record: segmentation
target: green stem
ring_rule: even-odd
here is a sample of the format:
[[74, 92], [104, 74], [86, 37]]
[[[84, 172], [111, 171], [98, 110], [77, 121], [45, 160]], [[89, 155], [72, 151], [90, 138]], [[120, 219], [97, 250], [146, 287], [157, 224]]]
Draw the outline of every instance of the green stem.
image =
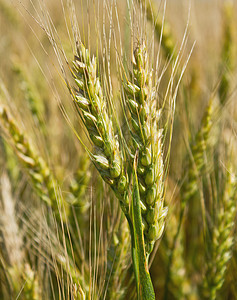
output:
[[132, 238], [132, 254], [133, 264], [136, 282], [137, 290], [138, 300], [155, 300], [155, 295], [152, 283], [149, 272], [147, 258], [146, 259], [144, 239], [142, 225], [142, 220], [140, 204], [140, 197], [138, 185], [138, 181], [136, 171], [134, 171], [133, 182], [134, 186], [133, 187], [132, 214], [133, 231]]

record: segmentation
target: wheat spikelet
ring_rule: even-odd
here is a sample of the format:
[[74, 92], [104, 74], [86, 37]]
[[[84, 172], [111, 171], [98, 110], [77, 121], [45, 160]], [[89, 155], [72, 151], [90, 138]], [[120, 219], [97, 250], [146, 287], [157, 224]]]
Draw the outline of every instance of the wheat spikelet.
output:
[[3, 158], [4, 156], [6, 168], [9, 175], [9, 177], [12, 183], [12, 185], [19, 179], [20, 175], [20, 169], [18, 165], [17, 157], [14, 155], [14, 151], [13, 150], [3, 138], [2, 142]]
[[64, 271], [68, 277], [70, 281], [70, 283], [72, 287], [72, 294], [75, 298], [73, 299], [78, 300], [82, 300], [86, 299], [86, 296], [89, 290], [85, 277], [85, 273], [83, 277], [82, 275], [76, 266], [71, 262], [67, 256], [67, 255], [57, 253], [56, 256], [57, 261]]

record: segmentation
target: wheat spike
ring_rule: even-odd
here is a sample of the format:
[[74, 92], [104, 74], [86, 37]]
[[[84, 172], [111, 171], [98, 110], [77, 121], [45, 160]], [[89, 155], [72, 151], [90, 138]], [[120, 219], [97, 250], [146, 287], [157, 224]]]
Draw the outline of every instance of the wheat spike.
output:
[[148, 53], [144, 42], [138, 46], [134, 52], [133, 71], [133, 80], [125, 84], [125, 89], [126, 99], [131, 116], [131, 132], [133, 143], [133, 155], [138, 149], [138, 169], [137, 167], [139, 189], [141, 201], [141, 209], [143, 220], [145, 241], [147, 254], [151, 253], [155, 241], [161, 237], [164, 227], [164, 220], [167, 213], [167, 208], [163, 207], [164, 175], [162, 129], [158, 127], [160, 112], [156, 107], [156, 91], [152, 84], [152, 75], [149, 65]]
[[52, 207], [56, 211], [58, 211], [56, 196], [55, 191], [55, 181], [45, 161], [39, 156], [26, 136], [19, 128], [17, 124], [6, 107], [0, 105], [0, 123], [3, 129], [10, 138], [15, 150], [15, 154], [16, 154], [19, 160], [24, 167], [31, 179], [33, 186], [41, 199], [46, 203]]
[[200, 128], [197, 133], [194, 142], [191, 147], [192, 158], [189, 162], [187, 179], [184, 183], [181, 189], [181, 210], [185, 209], [186, 204], [192, 197], [198, 189], [198, 183], [197, 179], [205, 164], [205, 157], [204, 159], [205, 152], [208, 146], [208, 140], [210, 135], [210, 131], [212, 127], [213, 120], [213, 116], [215, 104], [214, 99], [211, 98], [205, 111], [203, 118], [201, 122]]
[[221, 104], [224, 105], [228, 98], [230, 92], [231, 82], [231, 74], [234, 70], [236, 57], [236, 50], [234, 38], [235, 31], [234, 16], [234, 3], [231, 1], [227, 1], [224, 3], [223, 12], [224, 21], [223, 26], [223, 42], [221, 56], [221, 63], [220, 68], [221, 74], [221, 78], [218, 91]]
[[100, 82], [100, 80], [97, 75], [97, 63], [95, 57], [90, 58], [89, 50], [85, 48], [81, 42], [78, 48], [78, 54], [76, 57], [75, 55], [73, 76], [77, 86], [76, 91], [73, 96], [76, 104], [81, 114], [84, 123], [94, 147], [93, 153], [90, 157], [103, 178], [111, 187], [120, 201], [121, 206], [124, 212], [128, 212], [127, 183], [127, 177], [124, 171], [118, 140], [116, 139], [111, 119], [107, 111], [107, 107]]
[[13, 70], [14, 72], [17, 76], [20, 83], [21, 89], [24, 95], [24, 99], [25, 99], [34, 120], [36, 126], [39, 126], [43, 133], [45, 134], [46, 131], [45, 124], [43, 120], [44, 113], [45, 113], [44, 109], [44, 104], [32, 82], [28, 79], [27, 73], [24, 70], [20, 63], [14, 63]]
[[[176, 245], [173, 255], [173, 262], [172, 267], [170, 271], [170, 278], [167, 288], [172, 295], [174, 297], [178, 299], [196, 299], [195, 297], [196, 291], [187, 273], [186, 264], [185, 264], [184, 233], [185, 232], [181, 231], [178, 239]], [[178, 225], [178, 220], [176, 216], [172, 216], [167, 224], [167, 228], [166, 233], [164, 237], [167, 243], [166, 243], [163, 251], [165, 252], [164, 254], [167, 258], [167, 252], [169, 252], [172, 245], [173, 240], [172, 239], [176, 232]]]
[[207, 254], [206, 260], [207, 264], [203, 286], [203, 294], [206, 299], [210, 299], [212, 300], [216, 299], [218, 290], [221, 288], [225, 280], [225, 274], [227, 267], [227, 265], [230, 260], [232, 256], [232, 250], [234, 242], [233, 231], [235, 225], [236, 207], [236, 199], [237, 181], [232, 169], [228, 170], [226, 177], [225, 189], [220, 206], [217, 211], [214, 212], [213, 222], [211, 230], [211, 235], [209, 243], [207, 243], [208, 248], [206, 252]]

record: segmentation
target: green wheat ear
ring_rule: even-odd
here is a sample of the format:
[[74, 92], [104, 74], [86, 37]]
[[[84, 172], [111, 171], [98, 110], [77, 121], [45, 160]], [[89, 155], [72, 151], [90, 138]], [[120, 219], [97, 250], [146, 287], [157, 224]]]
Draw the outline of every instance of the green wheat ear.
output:
[[205, 153], [207, 149], [208, 145], [208, 141], [210, 136], [210, 131], [212, 127], [213, 122], [213, 118], [215, 106], [215, 100], [211, 97], [204, 113], [201, 123], [200, 128], [197, 133], [194, 141], [191, 147], [191, 151], [192, 157], [189, 161], [187, 180], [184, 183], [181, 189], [181, 210], [183, 210], [188, 202], [198, 190], [198, 181], [197, 179], [205, 164]]
[[85, 48], [81, 42], [78, 46], [78, 52], [76, 57], [75, 55], [73, 74], [74, 81], [76, 85], [75, 92], [71, 90], [76, 105], [79, 110], [81, 117], [89, 135], [91, 141], [94, 147], [93, 152], [90, 156], [95, 166], [106, 183], [110, 185], [120, 202], [122, 208], [126, 215], [128, 212], [128, 203], [127, 192], [128, 180], [124, 168], [118, 140], [116, 139], [111, 118], [108, 113], [108, 109], [99, 78], [97, 75], [97, 62], [95, 57], [90, 58], [89, 50]]
[[213, 300], [217, 298], [217, 293], [221, 288], [225, 280], [225, 276], [227, 265], [231, 258], [233, 253], [234, 236], [233, 234], [235, 225], [236, 209], [236, 202], [237, 198], [236, 194], [237, 190], [237, 181], [232, 168], [230, 168], [227, 172], [225, 180], [225, 186], [223, 195], [218, 208], [215, 209], [212, 221], [210, 232], [208, 243], [206, 243], [206, 255], [207, 266], [202, 289], [203, 295], [205, 299], [209, 299]]
[[221, 104], [224, 105], [226, 102], [230, 93], [231, 83], [231, 74], [234, 70], [236, 62], [236, 49], [234, 37], [235, 32], [234, 15], [234, 3], [231, 1], [225, 1], [223, 8], [223, 16], [224, 20], [223, 25], [223, 36], [221, 58], [221, 63], [220, 68], [221, 74], [221, 78], [218, 91]]
[[[141, 223], [134, 215], [134, 211], [129, 214], [128, 195], [128, 180], [125, 171], [126, 171], [119, 147], [118, 141], [116, 140], [111, 119], [107, 111], [107, 107], [96, 69], [97, 67], [96, 59], [94, 57], [90, 58], [89, 52], [81, 42], [78, 48], [78, 54], [75, 58], [74, 62], [73, 77], [76, 84], [75, 92], [71, 90], [75, 103], [79, 110], [80, 115], [87, 130], [94, 147], [92, 155], [90, 154], [92, 160], [102, 177], [112, 188], [116, 196], [120, 201], [120, 205], [128, 220], [132, 237], [133, 257], [133, 262], [135, 270], [138, 292], [140, 294], [146, 296], [146, 291], [141, 291], [139, 282], [143, 280], [141, 276], [145, 275], [144, 283], [149, 285], [154, 293], [149, 277], [148, 267], [139, 261], [142, 257], [143, 250], [145, 254], [145, 263], [147, 266], [147, 259], [153, 248], [154, 243], [162, 234], [164, 227], [164, 219], [168, 210], [163, 207], [163, 169], [162, 146], [162, 130], [158, 130], [157, 125], [159, 117], [159, 112], [151, 110], [155, 107], [154, 89], [151, 84], [153, 80], [149, 74], [147, 50], [144, 45], [140, 45], [134, 53], [134, 67], [133, 71], [135, 79], [134, 83], [130, 82], [125, 86], [128, 104], [131, 109], [132, 120], [134, 149], [132, 150], [135, 157], [135, 148], [139, 148], [138, 172], [139, 174], [139, 189], [144, 184], [144, 190], [143, 197], [139, 202], [139, 209], [145, 207], [145, 214]], [[138, 228], [140, 237], [145, 244], [136, 245], [137, 232]], [[142, 111], [141, 119], [138, 112]], [[132, 111], [133, 103], [136, 109]], [[148, 227], [143, 227], [145, 223]]]
[[11, 115], [7, 108], [1, 105], [0, 108], [0, 124], [3, 129], [9, 138], [11, 143], [20, 162], [24, 167], [31, 180], [33, 186], [39, 196], [47, 205], [51, 206], [56, 213], [58, 212], [58, 207], [55, 188], [56, 181], [51, 173], [49, 168], [46, 163], [41, 156], [39, 156], [24, 132], [19, 129], [18, 125]]
[[[196, 288], [193, 284], [188, 273], [187, 274], [187, 269], [185, 257], [185, 250], [184, 248], [185, 244], [184, 233], [182, 229], [178, 238], [175, 249], [173, 252], [173, 261], [172, 268], [170, 268], [169, 281], [166, 287], [167, 289], [167, 295], [165, 293], [164, 300], [166, 296], [168, 297], [168, 290], [175, 299], [192, 299], [192, 298], [196, 299], [196, 292], [197, 294]], [[166, 233], [163, 238], [166, 243], [163, 243], [159, 246], [164, 248], [162, 249], [163, 251], [166, 258], [168, 253], [169, 253], [172, 247], [173, 238], [176, 233], [178, 226], [178, 218], [174, 215], [172, 215], [167, 223]]]
[[14, 63], [13, 70], [17, 77], [18, 77], [18, 81], [20, 82], [21, 89], [24, 95], [24, 98], [29, 108], [33, 118], [36, 125], [40, 127], [41, 130], [45, 135], [46, 131], [45, 124], [43, 121], [43, 117], [45, 113], [44, 103], [43, 102], [39, 96], [39, 95], [33, 84], [29, 79], [26, 72], [24, 70], [20, 63]]
[[189, 160], [188, 168], [187, 177], [180, 191], [181, 201], [180, 205], [180, 209], [177, 227], [172, 243], [168, 261], [167, 272], [165, 284], [165, 299], [167, 299], [168, 291], [168, 287], [176, 253], [177, 244], [179, 240], [181, 233], [183, 229], [182, 226], [184, 215], [185, 209], [187, 204], [192, 198], [198, 190], [198, 178], [203, 169], [205, 165], [205, 153], [207, 149], [209, 143], [210, 131], [212, 127], [214, 110], [216, 104], [213, 98], [210, 99], [203, 116], [200, 127], [197, 133], [194, 141], [191, 147], [191, 152], [192, 156]]
[[164, 220], [167, 213], [167, 208], [163, 207], [164, 181], [163, 146], [163, 130], [159, 126], [160, 110], [156, 108], [157, 103], [156, 92], [152, 82], [152, 73], [149, 66], [148, 52], [144, 43], [138, 46], [134, 52], [132, 77], [130, 81], [124, 83], [125, 89], [125, 93], [127, 104], [131, 118], [131, 132], [133, 144], [131, 151], [134, 157], [137, 150], [138, 152], [138, 159], [137, 174], [139, 187], [141, 212], [142, 214], [143, 230], [146, 248], [146, 253], [148, 257], [153, 248], [155, 241], [161, 237], [164, 229]]

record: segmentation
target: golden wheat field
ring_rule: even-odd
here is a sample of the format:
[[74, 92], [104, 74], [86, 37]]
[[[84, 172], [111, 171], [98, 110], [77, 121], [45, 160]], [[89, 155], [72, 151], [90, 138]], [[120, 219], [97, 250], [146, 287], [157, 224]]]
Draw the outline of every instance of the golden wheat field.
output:
[[237, 70], [237, 2], [232, 0], [19, 0], [0, 0], [0, 300], [62, 300], [66, 299], [85, 300], [136, 300], [228, 300], [237, 299], [237, 255], [236, 232], [237, 186], [237, 108], [236, 104]]

